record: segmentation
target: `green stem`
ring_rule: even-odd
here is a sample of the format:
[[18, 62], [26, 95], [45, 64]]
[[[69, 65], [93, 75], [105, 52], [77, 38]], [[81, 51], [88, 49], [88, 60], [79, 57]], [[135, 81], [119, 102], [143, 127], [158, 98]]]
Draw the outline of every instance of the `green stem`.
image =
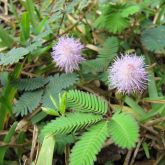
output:
[[0, 130], [2, 130], [5, 123], [5, 119], [7, 118], [7, 115], [11, 115], [12, 113], [12, 102], [14, 98], [17, 91], [16, 88], [11, 85], [11, 80], [14, 80], [18, 78], [21, 72], [23, 66], [23, 62], [22, 64], [18, 63], [15, 67], [14, 71], [13, 72], [10, 76], [7, 84], [3, 91], [1, 96], [0, 99], [0, 115], [1, 113], [0, 118]]

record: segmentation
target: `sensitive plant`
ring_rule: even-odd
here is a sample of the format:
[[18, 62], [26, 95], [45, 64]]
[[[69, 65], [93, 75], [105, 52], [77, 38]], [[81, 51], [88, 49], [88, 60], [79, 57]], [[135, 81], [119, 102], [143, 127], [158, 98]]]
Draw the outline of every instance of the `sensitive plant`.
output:
[[[0, 78], [0, 129], [8, 130], [0, 132], [0, 164], [25, 163], [41, 165], [64, 164], [79, 164], [83, 162], [87, 165], [96, 163], [105, 164], [112, 164], [114, 159], [117, 158], [116, 162], [120, 164], [136, 164], [136, 157], [142, 165], [145, 158], [151, 165], [153, 160], [157, 163], [164, 163], [164, 123], [165, 119], [164, 90], [164, 55], [165, 41], [163, 33], [165, 29], [164, 22], [165, 6], [162, 0], [155, 1], [121, 2], [76, 0], [64, 2], [64, 0], [52, 1], [39, 1], [28, 0], [26, 1], [15, 1], [1, 2], [1, 9], [4, 14], [1, 18], [0, 35], [0, 63], [1, 67]], [[114, 156], [117, 150], [118, 157]], [[109, 156], [110, 151], [114, 153]]]
[[[108, 102], [102, 98], [91, 94], [76, 90], [69, 90], [66, 94], [63, 99], [67, 99], [59, 106], [66, 107], [70, 112], [63, 114], [60, 109], [56, 110], [62, 115], [53, 120], [45, 126], [43, 128], [41, 131], [40, 138], [42, 139], [46, 139], [51, 136], [55, 137], [58, 135], [65, 135], [70, 134], [76, 138], [76, 133], [81, 129], [81, 133], [79, 139], [71, 150], [71, 154], [69, 160], [69, 165], [83, 164], [87, 164], [92, 165], [96, 160], [96, 156], [99, 152], [103, 146], [103, 145], [108, 138], [111, 138], [114, 143], [122, 148], [132, 149], [135, 145], [138, 140], [139, 134], [139, 127], [137, 122], [134, 117], [129, 114], [118, 111], [114, 115], [105, 117], [109, 110]], [[49, 109], [45, 111], [50, 115]]]

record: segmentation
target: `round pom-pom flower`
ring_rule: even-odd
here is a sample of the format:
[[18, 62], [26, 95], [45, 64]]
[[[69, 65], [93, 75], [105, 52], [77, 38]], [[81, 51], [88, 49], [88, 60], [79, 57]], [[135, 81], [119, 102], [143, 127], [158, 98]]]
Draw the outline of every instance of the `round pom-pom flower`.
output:
[[129, 94], [133, 92], [142, 92], [147, 86], [147, 85], [148, 75], [145, 67], [144, 58], [141, 56], [136, 56], [136, 54], [130, 55], [131, 54], [121, 55], [123, 56], [116, 58], [116, 60], [115, 61], [109, 69], [109, 75], [110, 87], [115, 88], [117, 88], [118, 92]]
[[74, 71], [79, 69], [79, 65], [82, 61], [86, 60], [81, 56], [81, 51], [84, 47], [80, 42], [79, 40], [73, 38], [65, 37], [60, 37], [56, 45], [53, 48], [52, 56], [54, 60], [55, 61], [57, 66], [61, 69], [63, 69], [66, 73], [70, 73]]

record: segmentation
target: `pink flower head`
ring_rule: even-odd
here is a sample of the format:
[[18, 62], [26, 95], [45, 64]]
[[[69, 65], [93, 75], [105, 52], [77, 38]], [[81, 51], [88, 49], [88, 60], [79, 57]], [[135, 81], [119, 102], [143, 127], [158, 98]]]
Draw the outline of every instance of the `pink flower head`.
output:
[[62, 37], [60, 38], [59, 38], [58, 42], [53, 48], [52, 56], [54, 60], [55, 61], [57, 66], [61, 69], [65, 70], [66, 73], [69, 73], [79, 69], [79, 65], [82, 61], [86, 60], [81, 56], [81, 51], [84, 47], [80, 42], [80, 41], [73, 38], [66, 37]]
[[133, 92], [141, 92], [146, 88], [147, 84], [147, 72], [145, 68], [144, 58], [141, 55], [140, 57], [135, 54], [131, 55], [127, 54], [125, 55], [120, 56], [122, 57], [118, 57], [109, 69], [109, 76], [110, 86], [114, 88], [117, 88], [118, 92], [126, 93], [129, 94]]

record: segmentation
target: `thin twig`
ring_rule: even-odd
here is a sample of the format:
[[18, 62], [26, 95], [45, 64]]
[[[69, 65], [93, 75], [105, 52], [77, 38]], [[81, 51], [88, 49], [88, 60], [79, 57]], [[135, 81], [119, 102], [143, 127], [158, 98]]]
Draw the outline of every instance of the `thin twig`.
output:
[[13, 147], [11, 148], [19, 147], [23, 147], [31, 144], [31, 141], [28, 142], [20, 144], [8, 143], [0, 142], [0, 147]]
[[34, 156], [35, 146], [36, 148], [38, 134], [38, 128], [35, 124], [34, 126], [33, 133], [33, 137], [31, 149], [30, 156], [30, 164], [31, 164]]
[[150, 121], [145, 124], [145, 126], [146, 126], [149, 127], [147, 126], [152, 126], [164, 121], [165, 121], [165, 117], [163, 117], [153, 120]]
[[141, 127], [145, 128], [147, 130], [153, 134], [156, 135], [160, 134], [159, 133], [151, 127], [148, 127], [142, 124], [141, 123]]
[[140, 147], [143, 141], [143, 138], [140, 140], [139, 141], [134, 152], [132, 159], [130, 163], [130, 165], [133, 165], [134, 162]]
[[132, 150], [128, 150], [125, 160], [123, 165], [129, 165], [129, 163], [133, 150], [131, 149]]
[[162, 153], [153, 165], [158, 165], [161, 160], [165, 157], [165, 153]]
[[[31, 73], [23, 71], [21, 71], [21, 74], [24, 75], [31, 77], [37, 77], [38, 75]], [[12, 68], [7, 68], [3, 70], [7, 71], [12, 72], [15, 70]]]

